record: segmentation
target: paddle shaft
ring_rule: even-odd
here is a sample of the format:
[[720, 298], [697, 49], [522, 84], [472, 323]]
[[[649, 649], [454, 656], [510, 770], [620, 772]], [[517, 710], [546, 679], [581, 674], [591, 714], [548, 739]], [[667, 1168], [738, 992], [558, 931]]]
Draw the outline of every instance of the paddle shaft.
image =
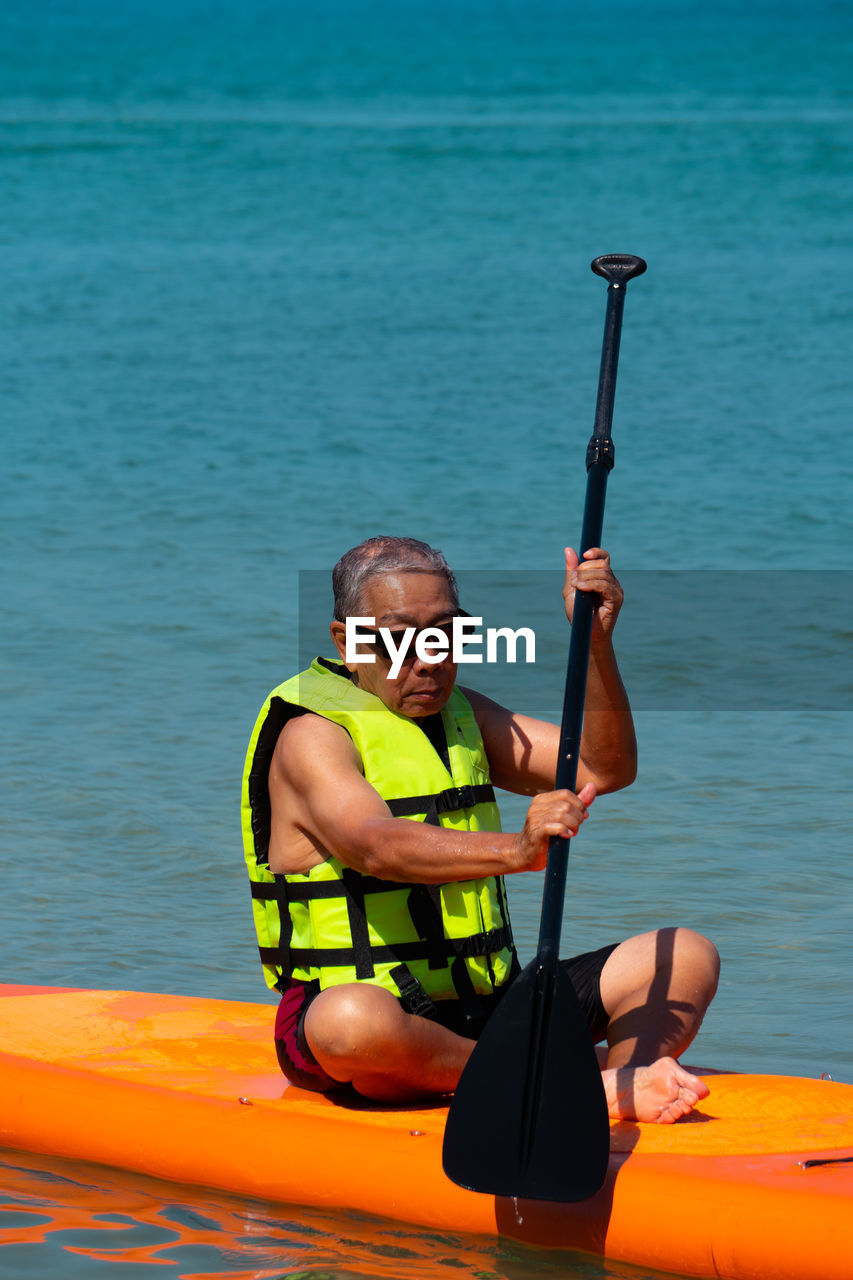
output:
[[[587, 485], [579, 552], [582, 559], [585, 550], [601, 545], [607, 479], [614, 462], [611, 432], [626, 283], [611, 280], [608, 287], [604, 332], [594, 425], [587, 451]], [[576, 591], [574, 603], [555, 789], [575, 790], [577, 778], [592, 625], [596, 602], [594, 594]], [[570, 838], [553, 837], [549, 845], [536, 958], [545, 965], [558, 959], [570, 843]]]
[[[534, 960], [518, 975], [487, 1022], [463, 1072], [449, 1110], [443, 1146], [443, 1166], [448, 1176], [460, 1185], [482, 1193], [546, 1200], [580, 1201], [594, 1195], [605, 1182], [610, 1152], [610, 1126], [601, 1072], [585, 1016], [568, 973], [558, 963], [569, 841], [554, 839], [549, 845], [538, 949]], [[610, 436], [625, 284], [647, 266], [634, 255], [614, 254], [595, 259], [591, 269], [608, 280], [609, 288], [594, 430], [587, 452], [587, 490], [579, 551], [600, 545], [607, 477], [614, 458]], [[589, 593], [577, 592], [575, 598], [556, 786], [575, 790], [595, 599]]]

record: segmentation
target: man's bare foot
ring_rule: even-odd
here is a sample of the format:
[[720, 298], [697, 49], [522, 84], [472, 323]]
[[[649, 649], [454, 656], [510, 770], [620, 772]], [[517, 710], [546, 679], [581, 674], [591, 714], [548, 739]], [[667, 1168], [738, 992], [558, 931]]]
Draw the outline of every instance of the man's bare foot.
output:
[[603, 1074], [609, 1114], [612, 1119], [668, 1124], [673, 1123], [691, 1112], [698, 1102], [709, 1095], [710, 1090], [703, 1081], [686, 1070], [673, 1058], [665, 1057], [648, 1066], [607, 1069]]

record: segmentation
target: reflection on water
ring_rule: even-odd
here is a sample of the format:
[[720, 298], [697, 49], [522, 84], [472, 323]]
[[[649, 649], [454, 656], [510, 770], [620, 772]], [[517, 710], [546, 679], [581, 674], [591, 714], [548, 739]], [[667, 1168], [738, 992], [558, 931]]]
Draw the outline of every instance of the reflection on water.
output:
[[360, 1215], [316, 1211], [245, 1200], [197, 1188], [188, 1188], [100, 1167], [5, 1150], [0, 1158], [0, 1279], [11, 1280], [77, 1276], [99, 1280], [133, 1280], [150, 1274], [164, 1280], [315, 1280], [466, 1280], [545, 1280], [650, 1280], [654, 1273], [573, 1253], [531, 1249], [509, 1241], [422, 1231]]

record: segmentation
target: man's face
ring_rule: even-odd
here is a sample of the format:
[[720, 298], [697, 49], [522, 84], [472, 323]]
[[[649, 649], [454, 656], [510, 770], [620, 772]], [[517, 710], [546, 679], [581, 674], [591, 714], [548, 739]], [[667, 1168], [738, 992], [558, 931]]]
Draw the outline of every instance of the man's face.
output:
[[[375, 663], [345, 663], [355, 673], [359, 687], [378, 696], [389, 709], [411, 718], [420, 718], [440, 711], [449, 699], [456, 678], [457, 668], [449, 655], [434, 662], [425, 662], [416, 656], [413, 639], [397, 677], [390, 678], [391, 661], [380, 642], [361, 651], [375, 653]], [[363, 591], [363, 616], [375, 618], [375, 628], [384, 627], [396, 633], [413, 626], [417, 632], [429, 627], [450, 625], [456, 610], [447, 582], [441, 574], [402, 571], [382, 573], [368, 580]], [[345, 662], [345, 627], [343, 623], [332, 622], [331, 632], [341, 658]], [[399, 645], [400, 637], [395, 637], [395, 644]]]

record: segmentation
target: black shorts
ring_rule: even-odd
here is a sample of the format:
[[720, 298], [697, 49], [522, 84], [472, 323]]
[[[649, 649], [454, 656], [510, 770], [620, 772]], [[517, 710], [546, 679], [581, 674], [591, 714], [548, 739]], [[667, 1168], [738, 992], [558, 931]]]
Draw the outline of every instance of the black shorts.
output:
[[[280, 1066], [284, 1075], [293, 1083], [310, 1090], [325, 1092], [346, 1088], [325, 1073], [312, 1054], [304, 1033], [304, 1018], [310, 1003], [320, 991], [317, 985], [292, 982], [280, 1002], [275, 1029], [275, 1045]], [[611, 945], [559, 962], [572, 982], [595, 1044], [603, 1038], [607, 1029], [608, 1015], [601, 1001], [600, 976], [606, 962], [618, 944]], [[432, 1018], [451, 1031], [471, 1039], [478, 1039], [486, 1023], [508, 988], [510, 984], [492, 997], [480, 997], [481, 1011], [473, 1021], [463, 1015], [461, 1003], [456, 1000], [437, 1001]]]
[[[560, 962], [561, 968], [572, 982], [594, 1043], [604, 1039], [609, 1019], [601, 1000], [600, 987], [600, 976], [606, 961], [619, 944], [613, 944]], [[478, 1039], [491, 1014], [500, 1002], [509, 986], [508, 985], [491, 997], [481, 997], [484, 1013], [472, 1022], [463, 1016], [460, 1003], [455, 1000], [436, 1002], [434, 1019], [450, 1030], [472, 1039]]]

